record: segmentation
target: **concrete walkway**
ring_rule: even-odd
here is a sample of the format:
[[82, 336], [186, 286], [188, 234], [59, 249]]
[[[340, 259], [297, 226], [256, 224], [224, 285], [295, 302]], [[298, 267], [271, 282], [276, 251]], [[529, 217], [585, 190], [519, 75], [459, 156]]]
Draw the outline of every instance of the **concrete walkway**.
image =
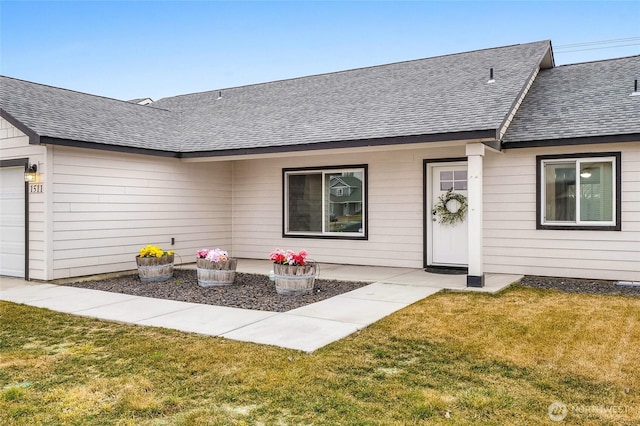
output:
[[[444, 289], [495, 293], [518, 280], [522, 276], [491, 274], [486, 276], [484, 289], [466, 288], [466, 275], [444, 275], [427, 273], [420, 269], [321, 264], [320, 278], [329, 279], [367, 281], [371, 284], [347, 293], [283, 313], [242, 309], [149, 298], [94, 290], [61, 286], [48, 283], [27, 282], [20, 279], [0, 277], [0, 299], [72, 314], [139, 325], [161, 327], [242, 341], [273, 345], [310, 352], [349, 335], [407, 306]], [[237, 272], [267, 274], [272, 267], [269, 261], [242, 259], [238, 263]]]

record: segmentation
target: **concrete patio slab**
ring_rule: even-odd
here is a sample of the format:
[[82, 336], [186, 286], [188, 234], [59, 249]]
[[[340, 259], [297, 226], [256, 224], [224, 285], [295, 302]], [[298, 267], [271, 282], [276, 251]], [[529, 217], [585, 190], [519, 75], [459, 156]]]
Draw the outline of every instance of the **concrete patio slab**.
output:
[[268, 275], [271, 270], [273, 270], [273, 264], [270, 260], [256, 259], [239, 259], [236, 271], [242, 273], [247, 273], [264, 275]]
[[466, 275], [448, 274], [441, 274], [429, 273], [422, 270], [410, 270], [410, 271], [381, 280], [386, 283], [407, 285], [416, 286], [437, 287], [442, 289], [451, 286], [455, 286], [466, 287]]
[[373, 283], [364, 287], [342, 294], [340, 297], [382, 301], [389, 302], [394, 302], [406, 304], [410, 304], [429, 296], [441, 290], [441, 288], [392, 284], [386, 283]]
[[[484, 288], [485, 292], [494, 293], [500, 291], [523, 278], [523, 275], [509, 274], [485, 274], [485, 286]], [[476, 290], [480, 289], [473, 289], [472, 291]], [[467, 288], [471, 290], [473, 288]]]
[[392, 277], [404, 274], [408, 272], [407, 270], [402, 268], [369, 266], [345, 265], [334, 265], [320, 264], [320, 279], [334, 279], [354, 281], [361, 281], [370, 282], [385, 281]]
[[278, 314], [274, 312], [251, 310], [218, 306], [204, 305], [198, 305], [197, 307], [170, 313], [139, 321], [138, 324], [143, 325], [162, 327], [183, 331], [215, 336], [230, 332], [239, 328], [244, 327]]
[[24, 287], [32, 285], [40, 285], [27, 282], [23, 279], [19, 278], [4, 276], [0, 276], [0, 295], [4, 291], [11, 288], [20, 287]]
[[135, 298], [117, 303], [74, 312], [79, 315], [97, 318], [137, 324], [144, 320], [176, 312], [194, 308], [203, 305], [185, 302], [136, 296]]
[[357, 299], [348, 297], [338, 296], [305, 306], [286, 312], [291, 315], [310, 317], [363, 325], [368, 325], [394, 312], [407, 306], [407, 303], [389, 302], [374, 300]]
[[69, 287], [64, 287], [51, 284], [29, 284], [22, 287], [15, 287], [2, 291], [0, 295], [3, 300], [19, 303], [25, 303], [30, 304], [35, 301], [60, 297], [68, 295], [72, 295], [83, 289], [76, 289]]
[[106, 307], [112, 304], [124, 302], [130, 300], [135, 300], [136, 296], [96, 290], [81, 289], [77, 288], [78, 291], [73, 293], [65, 292], [65, 295], [38, 300], [28, 303], [32, 306], [40, 307], [67, 313], [73, 313], [84, 310], [101, 307]]
[[222, 337], [234, 340], [272, 345], [302, 351], [311, 352], [333, 342], [341, 339], [364, 327], [362, 325], [294, 315], [287, 313], [281, 313], [242, 328], [223, 334]]

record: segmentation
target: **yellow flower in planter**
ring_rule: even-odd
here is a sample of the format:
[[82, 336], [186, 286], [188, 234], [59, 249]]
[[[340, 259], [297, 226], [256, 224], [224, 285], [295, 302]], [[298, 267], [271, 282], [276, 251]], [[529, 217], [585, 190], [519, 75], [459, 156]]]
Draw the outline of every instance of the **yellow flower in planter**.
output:
[[140, 249], [140, 257], [156, 257], [158, 258], [167, 255], [171, 255], [175, 253], [172, 251], [164, 251], [160, 247], [152, 245], [147, 245], [147, 246]]
[[136, 263], [141, 281], [146, 283], [149, 282], [162, 282], [170, 279], [173, 275], [174, 260], [173, 251], [164, 251], [159, 246], [148, 245], [139, 250], [139, 254], [136, 258]]

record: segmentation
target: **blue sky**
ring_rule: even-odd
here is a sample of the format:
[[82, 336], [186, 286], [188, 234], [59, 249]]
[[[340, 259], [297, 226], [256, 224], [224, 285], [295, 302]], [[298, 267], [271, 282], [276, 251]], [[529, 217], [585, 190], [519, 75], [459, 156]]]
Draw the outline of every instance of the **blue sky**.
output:
[[[350, 2], [328, 1], [249, 2], [195, 1], [108, 1], [2, 1], [0, 5], [0, 73], [13, 77], [119, 99], [146, 97], [157, 99], [168, 96], [289, 78], [473, 50], [548, 39], [553, 40], [557, 65], [640, 54], [640, 2], [634, 1], [513, 1], [509, 2], [359, 1]], [[598, 41], [633, 38], [632, 46], [563, 53], [559, 46]]]

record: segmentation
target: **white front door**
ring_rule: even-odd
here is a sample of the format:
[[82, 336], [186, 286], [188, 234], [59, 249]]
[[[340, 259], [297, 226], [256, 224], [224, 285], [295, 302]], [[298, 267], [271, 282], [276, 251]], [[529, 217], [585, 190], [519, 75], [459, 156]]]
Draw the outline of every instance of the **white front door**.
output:
[[[431, 167], [430, 175], [431, 203], [429, 211], [431, 219], [431, 240], [429, 245], [431, 251], [430, 264], [440, 266], [468, 266], [468, 233], [467, 214], [461, 222], [453, 224], [442, 224], [440, 216], [433, 214], [433, 209], [439, 203], [439, 198], [450, 189], [455, 193], [467, 196], [467, 164], [453, 164], [439, 163]], [[455, 212], [458, 207], [458, 201], [452, 200], [447, 205], [448, 210]]]
[[0, 275], [20, 277], [25, 277], [25, 197], [24, 166], [18, 167], [0, 167], [0, 264]]

